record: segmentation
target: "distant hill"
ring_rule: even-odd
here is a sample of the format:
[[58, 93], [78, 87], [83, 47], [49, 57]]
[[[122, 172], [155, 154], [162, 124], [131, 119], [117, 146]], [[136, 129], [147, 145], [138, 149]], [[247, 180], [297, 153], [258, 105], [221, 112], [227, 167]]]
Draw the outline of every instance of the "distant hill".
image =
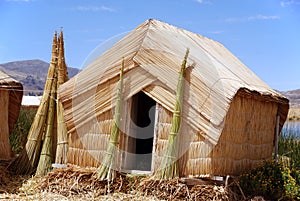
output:
[[300, 108], [300, 89], [295, 89], [297, 90], [284, 91], [282, 92], [281, 90], [281, 94], [288, 98], [290, 101], [290, 107], [295, 108]]
[[[4, 72], [15, 79], [19, 81], [23, 84], [24, 90], [24, 95], [42, 95], [48, 71], [49, 65], [49, 63], [39, 60], [26, 60], [22, 61], [17, 61], [1, 64], [0, 65], [0, 71]], [[69, 78], [70, 78], [77, 74], [80, 70], [76, 68], [68, 67]]]

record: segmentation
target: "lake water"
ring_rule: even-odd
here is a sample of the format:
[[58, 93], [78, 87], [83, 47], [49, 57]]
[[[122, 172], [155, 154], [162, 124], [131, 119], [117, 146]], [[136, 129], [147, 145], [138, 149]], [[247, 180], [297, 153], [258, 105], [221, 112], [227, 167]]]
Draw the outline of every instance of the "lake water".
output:
[[286, 121], [282, 129], [281, 134], [282, 135], [288, 136], [292, 136], [300, 139], [300, 121]]

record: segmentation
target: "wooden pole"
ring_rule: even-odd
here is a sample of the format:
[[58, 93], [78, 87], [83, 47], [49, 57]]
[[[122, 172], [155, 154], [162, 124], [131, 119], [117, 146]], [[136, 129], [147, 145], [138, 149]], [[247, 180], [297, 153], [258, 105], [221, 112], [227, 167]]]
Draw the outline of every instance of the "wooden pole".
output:
[[277, 115], [276, 121], [276, 125], [275, 140], [275, 148], [274, 159], [277, 164], [278, 161], [278, 149], [279, 133], [279, 129], [280, 117], [281, 116]]

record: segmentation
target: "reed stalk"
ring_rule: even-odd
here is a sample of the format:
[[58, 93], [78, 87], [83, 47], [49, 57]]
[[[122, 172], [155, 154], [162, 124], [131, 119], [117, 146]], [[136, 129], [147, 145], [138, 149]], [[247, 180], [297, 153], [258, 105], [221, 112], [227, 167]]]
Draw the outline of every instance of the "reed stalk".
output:
[[[67, 128], [64, 119], [64, 110], [62, 104], [60, 100], [58, 100], [57, 103], [57, 141], [56, 154], [55, 163], [62, 164], [66, 164], [67, 162], [68, 141], [67, 136]], [[58, 66], [58, 71], [57, 90], [58, 92], [58, 89], [62, 84], [68, 80], [67, 66], [66, 66], [64, 54], [64, 48], [63, 33], [61, 30], [59, 38], [59, 45]]]
[[56, 111], [56, 96], [57, 76], [57, 72], [55, 72], [55, 74], [51, 90], [51, 95], [49, 101], [49, 105], [47, 119], [47, 123], [45, 137], [44, 137], [42, 149], [39, 162], [37, 167], [36, 174], [37, 175], [46, 175], [51, 169], [53, 154], [53, 148], [54, 128], [54, 122]]
[[160, 179], [169, 179], [179, 177], [178, 162], [179, 140], [178, 142], [179, 135], [179, 131], [181, 123], [181, 118], [183, 99], [183, 93], [185, 77], [185, 72], [187, 60], [189, 52], [189, 49], [187, 49], [185, 54], [184, 59], [181, 65], [181, 69], [179, 75], [176, 94], [176, 98], [175, 102], [171, 128], [170, 133], [168, 137], [168, 141], [166, 151], [163, 157], [160, 167], [154, 176], [155, 178]]
[[115, 177], [115, 168], [114, 170], [116, 159], [116, 155], [118, 147], [118, 143], [120, 130], [119, 126], [120, 126], [121, 113], [122, 99], [123, 79], [124, 61], [124, 57], [122, 60], [122, 64], [120, 72], [120, 77], [117, 90], [117, 99], [114, 116], [113, 123], [112, 125], [110, 138], [106, 154], [104, 160], [101, 164], [98, 171], [98, 179], [102, 180], [106, 179], [109, 181], [113, 180]]
[[53, 38], [52, 49], [52, 56], [50, 64], [48, 71], [47, 79], [45, 84], [44, 91], [39, 108], [38, 109], [32, 124], [29, 131], [27, 141], [25, 147], [17, 158], [10, 164], [9, 169], [17, 174], [32, 174], [36, 169], [40, 155], [41, 143], [45, 128], [48, 111], [50, 92], [52, 88], [54, 77], [55, 70], [57, 63], [57, 34], [56, 31]]

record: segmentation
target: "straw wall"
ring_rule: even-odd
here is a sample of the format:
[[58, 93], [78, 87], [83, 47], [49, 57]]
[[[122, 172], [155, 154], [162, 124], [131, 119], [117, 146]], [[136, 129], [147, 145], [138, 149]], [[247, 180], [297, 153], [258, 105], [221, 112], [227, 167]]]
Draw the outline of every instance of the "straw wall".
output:
[[70, 163], [82, 166], [99, 166], [104, 156], [109, 142], [109, 138], [112, 120], [113, 117], [111, 109], [98, 117], [98, 123], [94, 123], [91, 127], [85, 127], [85, 132], [82, 128], [80, 131], [84, 133], [79, 134], [75, 132], [69, 135], [69, 141], [68, 162]]
[[[199, 130], [194, 130], [186, 122], [182, 122], [182, 126], [180, 134], [179, 166], [180, 176], [187, 176], [228, 175], [226, 174], [235, 175], [260, 164], [265, 160], [270, 159], [272, 155], [274, 139], [274, 133], [278, 108], [278, 103], [267, 96], [262, 96], [257, 93], [244, 92], [246, 91], [241, 89], [233, 99], [230, 107], [224, 122], [224, 127], [219, 141], [216, 146], [211, 145], [204, 137], [210, 134]], [[97, 123], [85, 128], [84, 136], [75, 132], [69, 134], [69, 145], [68, 162], [82, 166], [99, 166], [105, 154], [108, 144], [113, 114], [112, 109], [97, 116]], [[172, 112], [166, 109], [158, 103], [156, 133], [154, 144], [155, 150], [153, 154], [154, 159], [153, 172], [158, 169], [166, 149], [167, 141], [171, 126]], [[130, 151], [130, 142], [125, 135], [121, 134], [120, 141], [120, 150]], [[123, 111], [126, 115], [130, 110], [130, 105], [126, 107], [128, 111]], [[124, 124], [129, 124], [124, 116], [123, 120], [125, 120]], [[193, 136], [193, 139], [188, 139], [188, 136]]]
[[11, 89], [9, 92], [9, 132], [11, 133], [16, 122], [19, 116], [21, 104], [23, 93], [23, 87], [20, 82], [18, 86], [16, 83], [15, 89]]
[[0, 90], [8, 91], [9, 96], [8, 111], [8, 118], [9, 132], [11, 132], [14, 126], [14, 125], [18, 118], [21, 104], [23, 93], [23, 87], [21, 83], [8, 76], [8, 75], [0, 71]]
[[8, 121], [9, 115], [8, 107], [9, 109], [9, 91], [7, 90], [0, 90], [0, 102], [1, 106], [0, 119], [0, 159], [9, 159], [11, 156], [11, 149], [9, 139], [9, 126]]
[[[159, 168], [167, 147], [168, 136], [170, 133], [172, 118], [172, 112], [171, 112], [159, 104], [158, 107], [158, 115], [156, 131], [157, 135], [155, 139], [156, 139], [154, 146], [155, 146], [154, 161], [154, 168], [152, 171], [156, 172], [158, 168]], [[186, 167], [189, 155], [190, 142], [191, 142], [190, 136], [194, 136], [196, 135], [196, 131], [195, 131], [184, 121], [182, 121], [179, 136], [179, 152], [178, 156], [179, 156], [178, 160], [179, 170], [179, 176], [185, 176], [186, 174]]]
[[[189, 176], [228, 175], [236, 175], [260, 164], [265, 160], [271, 159], [273, 150], [274, 134], [276, 122], [276, 118], [278, 107], [278, 103], [273, 100], [269, 97], [260, 95], [255, 93], [253, 94], [240, 90], [233, 100], [225, 120], [225, 125], [218, 144], [214, 147], [205, 140], [206, 133], [194, 130], [184, 122], [182, 130], [180, 135], [181, 151], [179, 160], [180, 176]], [[157, 134], [157, 138], [155, 142], [155, 159], [154, 172], [159, 166], [166, 147], [167, 139], [171, 126], [172, 113], [159, 105], [158, 115]], [[189, 140], [184, 137], [192, 135], [195, 137], [188, 143], [189, 149], [185, 146]]]
[[172, 119], [172, 113], [167, 110], [160, 105], [158, 105], [158, 113], [157, 118], [158, 116], [157, 122], [156, 129], [157, 134], [155, 144], [155, 152], [153, 156], [154, 156], [154, 171], [156, 171], [159, 167], [162, 160], [167, 146], [168, 136], [170, 132]]
[[278, 104], [270, 99], [267, 101], [263, 96], [244, 93], [241, 90], [234, 98], [225, 119], [225, 125], [218, 143], [207, 156], [202, 154], [209, 145], [196, 136], [190, 147], [188, 164], [186, 170], [186, 175], [203, 175], [207, 174], [218, 175], [236, 175], [260, 164], [265, 160], [271, 159], [273, 150], [274, 134], [275, 129]]
[[11, 148], [9, 140], [9, 135], [13, 128], [18, 118], [23, 94], [23, 87], [21, 83], [13, 79], [6, 74], [0, 71], [0, 102], [1, 106], [0, 115], [0, 159], [9, 159], [11, 156]]

